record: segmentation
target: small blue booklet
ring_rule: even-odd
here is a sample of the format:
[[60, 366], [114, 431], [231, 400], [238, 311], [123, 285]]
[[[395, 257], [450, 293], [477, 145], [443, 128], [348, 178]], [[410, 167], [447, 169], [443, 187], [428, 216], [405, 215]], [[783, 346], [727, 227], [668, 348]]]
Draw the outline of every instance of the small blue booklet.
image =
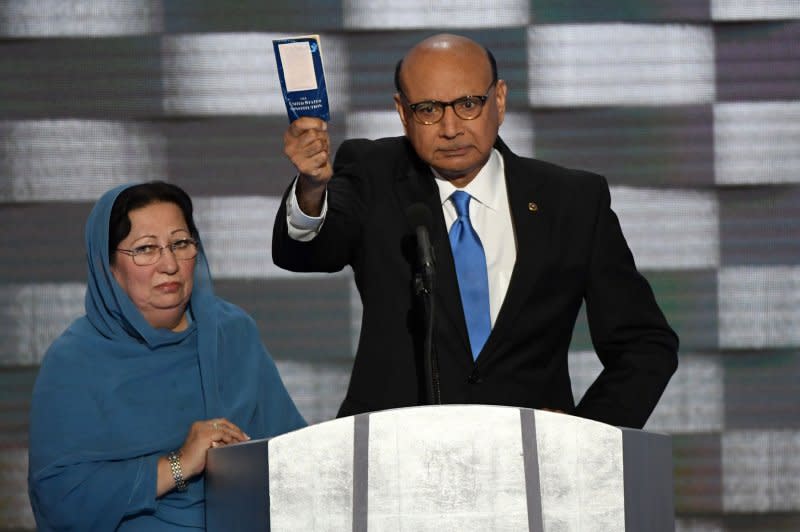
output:
[[326, 121], [330, 119], [329, 107], [321, 53], [319, 35], [310, 35], [290, 38], [273, 40], [273, 45], [281, 87], [290, 123], [302, 116], [318, 117]]

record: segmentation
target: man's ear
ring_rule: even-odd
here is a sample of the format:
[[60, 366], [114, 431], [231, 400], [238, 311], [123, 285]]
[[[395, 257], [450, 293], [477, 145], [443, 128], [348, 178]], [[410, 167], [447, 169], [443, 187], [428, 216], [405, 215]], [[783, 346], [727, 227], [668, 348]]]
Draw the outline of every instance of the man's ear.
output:
[[407, 109], [403, 104], [401, 97], [397, 92], [394, 96], [394, 100], [395, 106], [402, 124], [405, 130], [407, 126], [407, 117], [406, 113]]
[[507, 86], [504, 80], [500, 79], [497, 82], [495, 89], [495, 95], [498, 112], [498, 119], [499, 125], [503, 124], [506, 108]]

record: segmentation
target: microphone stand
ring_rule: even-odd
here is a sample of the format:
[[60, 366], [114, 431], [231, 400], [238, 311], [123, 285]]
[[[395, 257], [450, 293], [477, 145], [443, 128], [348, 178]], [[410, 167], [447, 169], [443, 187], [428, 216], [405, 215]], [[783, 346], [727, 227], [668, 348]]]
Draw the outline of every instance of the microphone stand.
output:
[[[431, 260], [422, 260], [421, 270], [415, 276], [414, 286], [416, 295], [422, 299], [424, 311], [424, 329], [423, 360], [426, 385], [426, 394], [427, 404], [434, 405], [441, 405], [441, 398], [438, 363], [433, 339], [434, 331], [435, 305], [434, 289], [435, 281], [435, 271]], [[427, 231], [424, 227], [417, 227], [418, 248], [426, 251], [420, 255], [432, 257], [432, 248], [429, 241]]]

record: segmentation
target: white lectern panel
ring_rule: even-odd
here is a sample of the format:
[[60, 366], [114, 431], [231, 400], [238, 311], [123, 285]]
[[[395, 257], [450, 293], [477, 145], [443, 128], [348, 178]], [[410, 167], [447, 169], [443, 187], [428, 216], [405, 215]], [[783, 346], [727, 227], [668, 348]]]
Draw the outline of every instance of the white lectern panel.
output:
[[402, 408], [330, 421], [270, 439], [212, 449], [208, 452], [206, 486], [206, 521], [208, 532], [256, 532], [333, 531], [372, 532], [395, 531], [432, 532], [466, 531], [593, 532], [674, 532], [674, 519], [671, 442], [668, 436], [621, 428], [568, 415], [522, 408], [476, 405], [449, 405]]
[[543, 525], [546, 531], [625, 531], [625, 509], [622, 432], [619, 428], [576, 417], [536, 410], [535, 416]]
[[312, 426], [271, 439], [268, 445], [270, 517], [273, 531], [352, 530], [353, 502], [353, 418], [349, 417]]
[[439, 408], [419, 407], [371, 414], [369, 422], [368, 510], [367, 517], [369, 531], [410, 530], [417, 532], [513, 530], [527, 530], [526, 493], [519, 410], [515, 408], [478, 406], [448, 406]]

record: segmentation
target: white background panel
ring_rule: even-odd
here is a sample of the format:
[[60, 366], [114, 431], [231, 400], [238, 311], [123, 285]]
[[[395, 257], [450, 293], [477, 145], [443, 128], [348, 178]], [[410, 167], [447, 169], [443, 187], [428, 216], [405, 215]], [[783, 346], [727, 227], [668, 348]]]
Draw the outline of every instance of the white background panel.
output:
[[476, 406], [446, 406], [428, 408], [422, 407], [372, 414], [370, 419], [368, 530], [412, 530], [416, 532], [440, 532], [446, 530], [498, 531], [527, 530], [526, 494], [519, 411], [515, 408]]
[[171, 114], [278, 114], [285, 111], [279, 84], [272, 46], [272, 36], [268, 34], [207, 34], [203, 35], [168, 35], [162, 38], [162, 54], [164, 94], [164, 111]]
[[40, 37], [125, 35], [155, 32], [163, 30], [163, 8], [161, 0], [6, 0], [0, 4], [0, 35], [12, 37]]
[[0, 285], [0, 316], [2, 320], [0, 348], [0, 366], [31, 365], [39, 364], [45, 352], [52, 342], [76, 319], [84, 314], [84, 300], [86, 285], [82, 283], [44, 283], [46, 284]]
[[504, 122], [501, 127], [500, 132], [500, 136], [513, 152], [520, 156], [527, 157], [534, 157], [535, 135], [535, 129], [532, 115], [525, 113], [507, 111]]
[[285, 276], [286, 272], [278, 268], [273, 264], [271, 256], [271, 231], [280, 201], [279, 197], [205, 197], [193, 199], [196, 223], [204, 245], [213, 277], [221, 279], [243, 277], [247, 278]]
[[796, 18], [800, 17], [800, 2], [796, 0], [710, 0], [712, 20], [723, 21], [780, 19]]
[[751, 102], [717, 103], [713, 106], [714, 116], [714, 132], [715, 182], [723, 185], [740, 184], [800, 183], [800, 101], [790, 102]]
[[350, 376], [350, 368], [345, 366], [330, 364], [323, 365], [309, 361], [277, 360], [276, 364], [282, 379], [290, 395], [306, 421], [311, 424], [323, 422], [335, 418], [341, 403], [345, 396]]
[[720, 356], [696, 353], [681, 353], [679, 366], [669, 383], [657, 406], [644, 428], [649, 431], [686, 434], [718, 432], [724, 429], [725, 410], [724, 406], [725, 392], [725, 372]]
[[229, 196], [227, 197], [203, 197], [193, 198], [195, 220], [205, 248], [213, 278], [222, 279], [246, 278], [331, 277], [326, 273], [299, 274], [278, 268], [273, 262], [271, 253], [272, 229], [281, 198], [262, 196], [249, 196], [243, 197]]
[[623, 232], [632, 251], [637, 265], [641, 269], [666, 269], [679, 270], [716, 267], [719, 263], [719, 208], [716, 196], [708, 192], [689, 190], [673, 190], [625, 187], [611, 187], [612, 208], [618, 215]]
[[361, 329], [361, 324], [363, 313], [363, 308], [357, 286], [353, 277], [350, 277], [350, 302], [351, 324], [351, 343], [352, 347], [351, 351], [354, 357], [358, 345]]
[[620, 105], [618, 106], [693, 104], [712, 102], [715, 94], [714, 55], [713, 33], [709, 27], [680, 25], [620, 24], [562, 24], [533, 26], [528, 29], [528, 55], [529, 103], [535, 107]]
[[477, 2], [473, 0], [409, 0], [402, 2], [391, 0], [343, 0], [342, 4], [344, 24], [344, 28], [373, 30], [378, 29], [409, 28], [461, 28], [523, 26], [529, 22], [529, 2], [525, 0], [496, 0], [492, 2]]
[[[694, 353], [683, 353], [677, 370], [644, 428], [649, 431], [676, 433], [690, 433], [719, 431], [723, 429], [724, 419], [724, 370], [719, 356]], [[577, 404], [602, 370], [602, 364], [593, 351], [572, 351], [569, 355], [569, 364], [573, 393]]]
[[594, 351], [570, 351], [568, 357], [569, 371], [571, 380], [573, 396], [577, 404], [594, 381], [603, 369], [602, 364]]
[[346, 138], [360, 138], [375, 139], [394, 136], [399, 136], [404, 134], [403, 127], [398, 115], [390, 99], [387, 102], [387, 111], [357, 111], [351, 112], [346, 115]]
[[757, 348], [788, 347], [800, 344], [800, 266], [754, 267], [725, 267], [718, 272], [719, 342], [721, 348]]
[[[284, 34], [243, 33], [195, 35], [169, 35], [162, 38], [164, 98], [163, 107], [168, 114], [231, 115], [239, 114], [274, 115], [287, 114], [280, 87], [272, 40], [289, 36]], [[320, 38], [329, 103], [332, 110], [346, 108], [349, 100], [347, 89], [348, 72], [346, 50], [338, 38], [322, 35]]]
[[800, 462], [796, 459], [800, 452], [800, 432], [784, 430], [774, 431], [731, 431], [722, 434], [723, 507], [726, 512], [743, 512], [796, 511], [800, 510]]
[[0, 178], [0, 200], [14, 201], [51, 200], [94, 200], [114, 186], [129, 182], [166, 178], [166, 153], [165, 140], [155, 127], [138, 123], [95, 120], [60, 119], [54, 120], [0, 121], [0, 171], [6, 175]]

